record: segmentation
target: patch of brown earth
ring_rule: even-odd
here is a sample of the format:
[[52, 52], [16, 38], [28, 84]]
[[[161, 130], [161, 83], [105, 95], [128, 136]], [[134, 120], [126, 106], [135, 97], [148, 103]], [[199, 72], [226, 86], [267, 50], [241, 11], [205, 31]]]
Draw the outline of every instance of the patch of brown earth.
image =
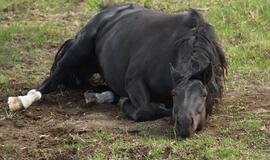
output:
[[[118, 106], [108, 104], [91, 106], [85, 105], [82, 92], [65, 92], [49, 95], [45, 95], [40, 102], [36, 103], [27, 110], [15, 113], [11, 113], [6, 109], [6, 105], [2, 100], [0, 111], [0, 146], [0, 151], [6, 155], [12, 156], [21, 154], [25, 157], [47, 156], [41, 150], [52, 153], [48, 159], [73, 159], [77, 152], [71, 149], [66, 150], [62, 153], [49, 150], [62, 144], [79, 143], [76, 139], [72, 138], [73, 135], [78, 135], [83, 138], [94, 142], [81, 149], [80, 153], [88, 154], [95, 151], [95, 147], [102, 144], [94, 144], [100, 142], [91, 138], [96, 131], [101, 130], [106, 130], [117, 137], [112, 137], [112, 141], [116, 140], [119, 135], [132, 137], [132, 135], [141, 136], [139, 135], [149, 134], [153, 136], [161, 136], [174, 138], [172, 127], [169, 123], [169, 118], [164, 118], [154, 121], [136, 123], [125, 118], [121, 112]], [[219, 127], [224, 127], [228, 126], [233, 118], [229, 115], [223, 112], [224, 108], [233, 105], [243, 107], [237, 112], [248, 112], [264, 110], [266, 115], [269, 114], [269, 89], [255, 90], [248, 87], [245, 92], [227, 91], [222, 102], [219, 107], [207, 121], [205, 129], [197, 134], [198, 136], [206, 132], [218, 137], [221, 136], [218, 131]], [[147, 152], [148, 149], [143, 147], [139, 148], [133, 148], [128, 151], [131, 157], [141, 159], [142, 153]], [[262, 131], [269, 135], [269, 119], [268, 118], [263, 122]], [[164, 157], [170, 157], [170, 149], [166, 149], [164, 153]], [[240, 135], [246, 132], [240, 131], [235, 135]], [[33, 151], [30, 150], [34, 145], [37, 150]], [[2, 147], [6, 145], [12, 145], [9, 147]]]

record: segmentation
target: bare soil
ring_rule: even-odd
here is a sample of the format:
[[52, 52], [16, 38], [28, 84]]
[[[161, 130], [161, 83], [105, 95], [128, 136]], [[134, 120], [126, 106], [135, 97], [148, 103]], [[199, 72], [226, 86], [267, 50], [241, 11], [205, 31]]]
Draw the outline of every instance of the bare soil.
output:
[[[56, 93], [44, 96], [42, 100], [36, 103], [27, 110], [18, 112], [14, 114], [9, 112], [5, 103], [6, 99], [1, 96], [1, 100], [0, 129], [0, 145], [9, 144], [13, 145], [9, 148], [0, 148], [0, 160], [2, 155], [13, 157], [20, 155], [20, 157], [31, 157], [33, 158], [42, 157], [46, 159], [72, 159], [77, 152], [73, 150], [66, 150], [62, 153], [52, 150], [60, 144], [75, 144], [80, 142], [71, 135], [79, 135], [82, 139], [86, 139], [90, 144], [80, 150], [81, 154], [89, 155], [89, 153], [94, 152], [97, 146], [104, 145], [105, 141], [99, 141], [96, 136], [98, 132], [108, 131], [113, 135], [115, 139], [119, 138], [132, 139], [133, 135], [142, 136], [146, 133], [156, 137], [158, 136], [173, 137], [172, 127], [169, 118], [163, 118], [155, 121], [136, 123], [125, 118], [122, 114], [118, 106], [109, 104], [97, 105], [85, 105], [83, 95], [80, 91], [71, 91], [73, 92]], [[219, 136], [223, 136], [217, 131], [220, 126], [224, 127], [229, 126], [231, 120], [241, 119], [241, 113], [250, 112], [263, 112], [264, 116], [263, 126], [261, 130], [270, 137], [270, 115], [270, 104], [269, 98], [270, 88], [258, 86], [247, 86], [244, 91], [238, 91], [230, 90], [226, 92], [222, 101], [218, 108], [208, 120], [205, 129], [199, 133], [207, 132], [212, 135]], [[225, 107], [238, 106], [239, 117], [232, 117], [224, 112]], [[146, 146], [133, 148], [129, 151], [134, 157], [138, 157], [148, 150]], [[172, 150], [168, 147], [164, 153], [164, 157]], [[54, 153], [49, 155], [49, 157], [45, 157], [47, 152]], [[234, 133], [230, 133], [236, 135], [241, 134], [241, 131]]]

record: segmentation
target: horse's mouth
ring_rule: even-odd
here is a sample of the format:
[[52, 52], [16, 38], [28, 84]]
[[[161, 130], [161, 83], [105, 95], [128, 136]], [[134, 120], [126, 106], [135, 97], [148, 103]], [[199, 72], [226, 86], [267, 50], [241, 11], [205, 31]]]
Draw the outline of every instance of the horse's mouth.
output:
[[[183, 121], [179, 121], [178, 117], [177, 116], [173, 116], [171, 122], [173, 125], [174, 123], [174, 128], [177, 136], [180, 137], [185, 138], [189, 137], [195, 132], [200, 131], [203, 127], [203, 125], [200, 125], [201, 123], [195, 123], [193, 119], [191, 120], [186, 120], [180, 119]], [[189, 125], [187, 125], [186, 121], [187, 121]], [[197, 125], [195, 124], [199, 124]]]

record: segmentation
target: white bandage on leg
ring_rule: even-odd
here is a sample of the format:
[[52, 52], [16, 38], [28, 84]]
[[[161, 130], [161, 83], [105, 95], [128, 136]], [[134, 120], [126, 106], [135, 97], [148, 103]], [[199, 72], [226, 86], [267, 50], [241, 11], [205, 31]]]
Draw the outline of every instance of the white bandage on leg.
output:
[[96, 94], [97, 99], [97, 103], [112, 103], [114, 100], [114, 96], [113, 92], [109, 91], [106, 91], [99, 94]]
[[114, 100], [114, 96], [113, 92], [109, 91], [104, 91], [106, 92], [98, 93], [93, 93], [85, 92], [84, 94], [86, 103], [112, 103]]
[[32, 103], [40, 99], [41, 99], [42, 95], [39, 91], [37, 91], [34, 89], [30, 90], [27, 94], [28, 95], [23, 96], [13, 97], [9, 97], [8, 100], [9, 109], [12, 111], [16, 111], [21, 109], [23, 108], [27, 109]]
[[28, 95], [22, 96], [17, 97], [21, 100], [22, 104], [25, 109], [29, 107], [32, 103], [40, 99], [42, 95], [41, 94], [40, 92], [35, 90], [35, 89], [30, 90], [27, 94]]

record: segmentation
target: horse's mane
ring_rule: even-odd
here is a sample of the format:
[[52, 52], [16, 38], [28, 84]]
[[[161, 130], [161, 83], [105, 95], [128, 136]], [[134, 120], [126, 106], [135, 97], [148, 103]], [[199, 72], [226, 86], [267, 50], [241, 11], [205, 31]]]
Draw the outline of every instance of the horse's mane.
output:
[[182, 59], [182, 63], [187, 63], [186, 68], [182, 69], [182, 72], [191, 76], [197, 72], [203, 70], [210, 64], [212, 67], [212, 76], [210, 81], [207, 85], [208, 97], [207, 96], [206, 107], [207, 115], [211, 114], [214, 105], [218, 104], [219, 100], [222, 98], [223, 94], [224, 77], [227, 73], [227, 61], [224, 53], [219, 44], [216, 36], [215, 35], [213, 27], [209, 24], [205, 22], [201, 15], [195, 10], [191, 9], [188, 13], [188, 16], [186, 24], [191, 31], [187, 33], [180, 39], [176, 42], [178, 46], [181, 46], [181, 51], [187, 53], [191, 53], [187, 56], [185, 55], [179, 59]]

